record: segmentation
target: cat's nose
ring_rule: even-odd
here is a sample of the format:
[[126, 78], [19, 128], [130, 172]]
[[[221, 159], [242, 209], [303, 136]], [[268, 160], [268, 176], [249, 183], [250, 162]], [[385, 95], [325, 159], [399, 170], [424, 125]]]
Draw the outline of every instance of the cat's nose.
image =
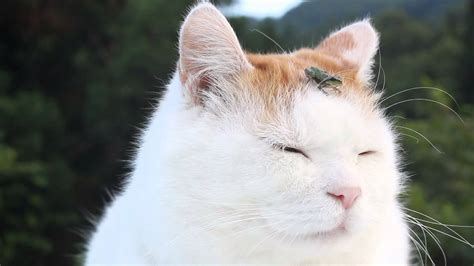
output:
[[332, 196], [341, 201], [342, 204], [345, 209], [349, 209], [360, 195], [362, 190], [358, 187], [339, 187], [328, 192], [328, 194]]

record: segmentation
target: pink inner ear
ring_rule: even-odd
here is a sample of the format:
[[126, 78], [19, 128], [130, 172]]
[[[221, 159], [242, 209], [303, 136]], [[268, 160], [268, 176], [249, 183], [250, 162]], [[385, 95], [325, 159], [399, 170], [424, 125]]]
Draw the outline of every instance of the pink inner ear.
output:
[[328, 56], [335, 57], [349, 63], [358, 68], [359, 77], [364, 81], [368, 81], [370, 78], [370, 70], [372, 63], [372, 59], [378, 48], [378, 35], [377, 33], [368, 20], [363, 20], [349, 25], [334, 33], [321, 42], [321, 43], [316, 49], [321, 52], [328, 55]]
[[345, 51], [352, 50], [356, 48], [356, 44], [353, 35], [349, 32], [341, 32], [336, 34], [325, 39], [317, 48], [319, 50], [325, 53], [332, 55], [338, 56], [342, 56]]
[[181, 29], [179, 46], [180, 50], [179, 69], [180, 79], [183, 85], [188, 86], [188, 90], [194, 94], [200, 90], [208, 88], [212, 81], [221, 79], [225, 79], [242, 71], [243, 68], [250, 67], [250, 63], [247, 60], [236, 36], [230, 25], [224, 16], [210, 3], [205, 2], [199, 4], [191, 10], [185, 20]]

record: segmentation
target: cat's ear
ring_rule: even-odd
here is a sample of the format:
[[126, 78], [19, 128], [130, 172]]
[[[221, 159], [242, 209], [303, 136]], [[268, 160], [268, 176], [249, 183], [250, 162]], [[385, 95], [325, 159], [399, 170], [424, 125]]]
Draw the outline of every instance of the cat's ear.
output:
[[319, 44], [316, 48], [319, 52], [341, 59], [346, 66], [351, 69], [355, 68], [357, 71], [358, 78], [365, 82], [369, 82], [372, 76], [372, 72], [373, 58], [378, 50], [379, 40], [378, 34], [372, 25], [369, 19], [365, 19], [351, 24], [331, 34]]
[[243, 71], [252, 67], [246, 57], [232, 28], [226, 19], [220, 11], [210, 3], [205, 2], [199, 4], [192, 9], [187, 16], [181, 28], [179, 43], [179, 51], [180, 55], [178, 69], [181, 82], [186, 89], [186, 93], [190, 93], [193, 99], [199, 97], [200, 91], [218, 83], [224, 81], [231, 79]]

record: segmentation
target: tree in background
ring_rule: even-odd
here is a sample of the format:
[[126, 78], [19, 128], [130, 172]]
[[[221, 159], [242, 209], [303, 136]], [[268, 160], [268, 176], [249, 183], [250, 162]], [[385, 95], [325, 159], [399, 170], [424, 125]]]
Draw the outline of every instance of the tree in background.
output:
[[86, 214], [98, 215], [107, 199], [106, 188], [113, 191], [128, 169], [122, 161], [131, 158], [128, 144], [139, 131], [133, 126], [140, 126], [149, 112], [152, 100], [173, 70], [176, 53], [177, 28], [190, 1], [123, 1], [119, 0], [101, 1], [22, 1], [3, 1], [0, 19], [1, 34], [0, 39], [0, 200], [0, 263], [7, 265], [71, 265], [82, 250], [81, 230], [88, 231]]

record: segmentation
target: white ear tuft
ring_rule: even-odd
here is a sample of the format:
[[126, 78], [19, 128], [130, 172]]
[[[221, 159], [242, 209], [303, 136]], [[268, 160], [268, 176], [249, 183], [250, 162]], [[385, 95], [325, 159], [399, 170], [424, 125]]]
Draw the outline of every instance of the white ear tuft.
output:
[[181, 82], [195, 97], [197, 92], [209, 86], [213, 82], [229, 78], [252, 66], [247, 60], [236, 36], [232, 28], [226, 19], [216, 7], [207, 2], [202, 2], [193, 8], [187, 16], [181, 28], [180, 34], [179, 47], [180, 58], [179, 61], [179, 73]]
[[376, 32], [369, 19], [365, 19], [351, 24], [333, 33], [320, 43], [320, 44], [316, 49], [329, 55], [341, 58], [350, 64], [354, 65], [358, 70], [358, 75], [363, 81], [368, 82], [371, 76], [371, 69], [373, 62], [373, 58], [378, 49], [379, 40], [378, 33]]

